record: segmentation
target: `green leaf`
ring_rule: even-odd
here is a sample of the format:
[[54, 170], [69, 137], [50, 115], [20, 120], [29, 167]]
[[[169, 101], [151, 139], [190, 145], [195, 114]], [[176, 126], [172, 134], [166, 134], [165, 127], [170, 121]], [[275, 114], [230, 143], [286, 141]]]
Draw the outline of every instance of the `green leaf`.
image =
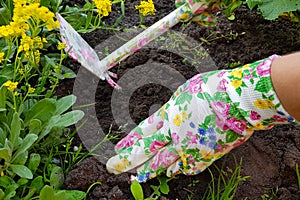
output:
[[259, 81], [258, 81], [256, 85], [255, 90], [256, 91], [263, 93], [267, 93], [268, 92], [272, 89], [272, 85], [270, 84], [265, 84], [269, 82], [269, 78], [267, 77], [261, 77]]
[[34, 173], [37, 169], [39, 165], [41, 160], [41, 156], [39, 154], [35, 153], [31, 153], [30, 156], [28, 164], [28, 168]]
[[242, 137], [240, 135], [231, 130], [227, 131], [226, 132], [226, 143], [230, 143], [235, 141], [240, 137]]
[[12, 162], [16, 159], [22, 154], [29, 149], [36, 140], [37, 140], [38, 136], [34, 134], [27, 134], [24, 139], [22, 143], [16, 152], [14, 153]]
[[13, 164], [25, 165], [26, 162], [28, 158], [28, 151], [26, 151], [22, 153], [17, 157], [15, 159], [13, 156]]
[[203, 99], [204, 99], [204, 97], [202, 93], [198, 93], [197, 96], [198, 98]]
[[0, 191], [0, 199], [2, 200], [3, 198], [4, 200], [5, 194], [1, 188]]
[[64, 178], [63, 169], [60, 167], [59, 166], [55, 166], [52, 170], [50, 177], [50, 185], [53, 186], [54, 189], [58, 189], [61, 188], [64, 182]]
[[43, 187], [44, 186], [43, 177], [41, 176], [37, 176], [31, 183], [30, 187], [31, 189], [35, 189], [35, 190], [38, 194], [39, 192]]
[[21, 119], [19, 117], [18, 113], [15, 112], [13, 115], [13, 118], [11, 124], [11, 129], [10, 140], [14, 146], [15, 145], [16, 145], [18, 139], [20, 134], [21, 126]]
[[20, 186], [24, 185], [28, 183], [28, 179], [24, 178], [20, 178], [17, 182], [18, 185]]
[[30, 119], [29, 126], [29, 133], [37, 135], [42, 131], [42, 122], [38, 119], [32, 119], [31, 121]]
[[262, 14], [265, 19], [269, 20], [273, 20], [277, 18], [278, 18], [279, 15], [285, 12], [295, 11], [300, 10], [300, 5], [299, 0], [259, 0], [261, 1], [256, 0], [252, 1], [253, 0], [247, 0], [247, 3], [250, 9], [257, 5]]
[[135, 200], [142, 200], [144, 199], [144, 195], [143, 192], [142, 187], [139, 182], [135, 180], [135, 181], [132, 182], [130, 188], [132, 194]]
[[84, 116], [84, 112], [79, 110], [76, 110], [69, 112], [61, 116], [60, 120], [56, 124], [55, 126], [60, 127], [67, 127], [76, 123]]
[[240, 97], [242, 92], [242, 91], [240, 87], [235, 89], [237, 90], [236, 91], [239, 95]]
[[66, 196], [66, 200], [81, 200], [85, 198], [86, 197], [86, 193], [78, 190], [64, 190]]
[[5, 109], [6, 107], [5, 108], [6, 102], [6, 96], [7, 88], [5, 87], [0, 87], [0, 108]]
[[17, 189], [17, 184], [15, 182], [11, 177], [7, 176], [0, 176], [0, 186], [1, 186], [5, 188], [9, 187], [11, 185], [15, 186]]
[[246, 0], [246, 2], [248, 6], [251, 10], [256, 6], [262, 4], [262, 0]]
[[76, 78], [76, 73], [70, 69], [64, 66], [61, 66], [61, 67], [63, 78]]
[[33, 106], [30, 109], [25, 117], [25, 119], [24, 124], [28, 124], [30, 120], [34, 119], [38, 119], [43, 122], [48, 121], [53, 115], [56, 109], [55, 104], [49, 99], [44, 99], [40, 101], [39, 101]]
[[74, 104], [76, 100], [76, 96], [74, 95], [70, 95], [63, 97], [56, 101], [55, 106], [56, 104], [56, 109], [55, 114], [57, 115], [61, 114], [66, 111]]
[[3, 130], [0, 126], [0, 146], [1, 144], [4, 145], [7, 135], [7, 133], [3, 131]]
[[167, 182], [167, 178], [163, 176], [159, 177], [158, 178], [158, 179], [160, 183], [160, 191], [164, 194], [168, 194], [170, 190], [168, 185]]
[[183, 92], [185, 93], [181, 93], [176, 99], [176, 101], [175, 105], [180, 105], [186, 102], [190, 103], [191, 99], [192, 99], [192, 95], [191, 95], [187, 92]]
[[9, 24], [11, 17], [10, 12], [8, 7], [4, 7], [0, 8], [0, 25], [5, 25]]
[[0, 151], [0, 160], [3, 159], [7, 162], [9, 162], [11, 158], [11, 154], [10, 156], [9, 151], [7, 148], [1, 148]]
[[45, 185], [42, 189], [40, 193], [39, 199], [42, 200], [65, 200], [66, 198], [66, 196], [64, 192], [57, 192], [56, 194], [53, 188], [47, 185]]
[[18, 175], [23, 178], [31, 179], [33, 178], [33, 174], [32, 173], [27, 167], [23, 165], [19, 165], [11, 164], [10, 167], [14, 173]]

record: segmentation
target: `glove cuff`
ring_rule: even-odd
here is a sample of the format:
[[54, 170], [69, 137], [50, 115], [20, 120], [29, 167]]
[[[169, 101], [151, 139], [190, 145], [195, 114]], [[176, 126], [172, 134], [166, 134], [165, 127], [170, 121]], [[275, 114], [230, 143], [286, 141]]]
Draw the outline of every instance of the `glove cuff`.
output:
[[280, 56], [277, 55], [273, 55], [268, 58], [231, 70], [220, 72], [223, 79], [221, 82], [226, 90], [226, 91], [232, 102], [233, 106], [236, 110], [231, 112], [237, 112], [243, 116], [254, 130], [264, 130], [272, 128], [276, 124], [286, 124], [290, 123], [295, 124], [299, 124], [284, 108], [281, 104], [279, 98], [278, 98], [274, 89], [270, 75], [271, 65], [274, 59]]

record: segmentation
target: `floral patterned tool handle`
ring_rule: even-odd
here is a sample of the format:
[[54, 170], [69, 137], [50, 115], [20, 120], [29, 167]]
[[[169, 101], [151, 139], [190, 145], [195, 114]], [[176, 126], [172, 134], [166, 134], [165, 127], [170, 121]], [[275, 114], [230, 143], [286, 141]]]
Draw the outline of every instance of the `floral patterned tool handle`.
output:
[[165, 17], [157, 22], [135, 37], [110, 54], [102, 60], [100, 61], [97, 54], [87, 43], [72, 27], [61, 15], [57, 13], [56, 16], [60, 23], [60, 33], [63, 41], [67, 46], [65, 50], [69, 55], [71, 57], [80, 63], [86, 68], [102, 80], [106, 79], [108, 83], [112, 86], [116, 88], [120, 88], [109, 76], [116, 77], [113, 73], [107, 71], [118, 63], [144, 46], [168, 30], [179, 22], [179, 16], [183, 15], [184, 9], [183, 11], [184, 5], [175, 10]]

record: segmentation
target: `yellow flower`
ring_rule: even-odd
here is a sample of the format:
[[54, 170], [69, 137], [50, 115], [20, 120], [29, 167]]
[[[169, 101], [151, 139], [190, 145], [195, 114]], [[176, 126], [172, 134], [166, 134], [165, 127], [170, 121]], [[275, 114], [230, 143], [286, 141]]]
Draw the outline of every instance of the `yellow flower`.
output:
[[13, 82], [9, 80], [10, 81], [6, 81], [3, 85], [6, 87], [7, 87], [8, 90], [12, 92], [17, 88], [18, 82]]
[[269, 106], [267, 101], [266, 100], [258, 99], [254, 102], [254, 106], [261, 109], [267, 109]]
[[266, 104], [267, 104], [269, 108], [271, 108], [275, 106], [273, 102], [270, 100], [266, 100]]
[[62, 50], [66, 48], [66, 43], [63, 43], [59, 42], [57, 48], [58, 50]]
[[255, 128], [259, 130], [264, 130], [264, 127], [262, 123], [260, 122], [256, 122], [254, 125]]
[[34, 59], [35, 63], [39, 63], [40, 61], [40, 54], [39, 50], [35, 50], [37, 51], [34, 51]]
[[242, 80], [233, 80], [232, 79], [231, 84], [234, 88], [239, 88], [242, 84]]
[[149, 1], [142, 1], [141, 0], [140, 5], [136, 5], [135, 8], [135, 9], [139, 10], [139, 12], [142, 16], [153, 15], [154, 15], [156, 10], [155, 11], [155, 7], [154, 4], [152, 0], [147, 0]]
[[236, 78], [240, 78], [238, 79], [242, 78], [242, 69], [235, 69], [231, 72], [231, 76], [235, 77]]
[[122, 164], [124, 163], [117, 163], [115, 166], [115, 168], [117, 171], [122, 172], [125, 168], [126, 167]]
[[19, 69], [18, 72], [22, 75], [26, 74], [25, 73], [23, 69]]
[[23, 35], [21, 39], [21, 41], [20, 45], [18, 49], [18, 52], [20, 52], [24, 51], [25, 53], [29, 51], [30, 49], [34, 49], [34, 40], [30, 37], [26, 35]]
[[249, 69], [250, 68], [250, 64], [247, 64], [242, 67], [244, 69]]
[[5, 59], [4, 60], [5, 53], [4, 52], [0, 52], [0, 63], [2, 63]]
[[1, 176], [5, 176], [4, 172], [2, 170], [1, 172]]
[[98, 13], [103, 16], [108, 16], [109, 14], [112, 10], [111, 11], [112, 4], [110, 0], [94, 0], [92, 1], [96, 4], [95, 5], [97, 8]]
[[30, 93], [34, 93], [35, 89], [36, 88], [29, 87], [28, 92], [28, 93], [32, 94]]
[[180, 17], [180, 19], [184, 20], [189, 18], [191, 16], [189, 14], [185, 13], [183, 13]]
[[180, 126], [182, 122], [182, 120], [181, 116], [177, 114], [174, 118], [173, 121], [173, 122], [176, 126]]
[[187, 119], [188, 115], [186, 111], [182, 111], [181, 114], [183, 120]]

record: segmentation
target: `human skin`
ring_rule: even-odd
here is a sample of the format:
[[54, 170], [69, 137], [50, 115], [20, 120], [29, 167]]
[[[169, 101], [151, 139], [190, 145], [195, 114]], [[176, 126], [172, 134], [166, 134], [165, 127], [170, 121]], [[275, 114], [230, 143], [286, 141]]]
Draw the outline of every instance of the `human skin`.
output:
[[300, 121], [300, 52], [296, 52], [291, 54], [285, 55], [274, 60], [271, 66], [271, 79], [276, 93], [282, 105], [289, 114], [299, 121]]

